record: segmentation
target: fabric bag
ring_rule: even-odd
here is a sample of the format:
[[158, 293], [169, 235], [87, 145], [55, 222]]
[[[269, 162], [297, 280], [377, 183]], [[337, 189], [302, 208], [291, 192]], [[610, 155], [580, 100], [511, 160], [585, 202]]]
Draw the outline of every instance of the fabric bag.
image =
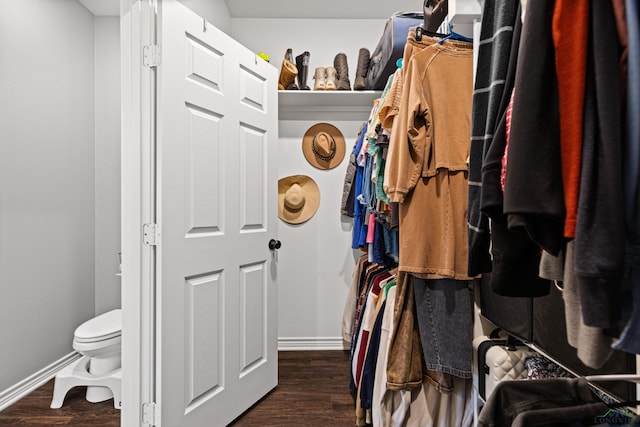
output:
[[417, 12], [397, 12], [387, 20], [382, 36], [377, 46], [371, 55], [366, 80], [368, 90], [383, 90], [390, 75], [394, 73], [397, 68], [396, 61], [403, 56], [404, 47], [411, 27], [416, 27], [424, 23], [424, 14]]

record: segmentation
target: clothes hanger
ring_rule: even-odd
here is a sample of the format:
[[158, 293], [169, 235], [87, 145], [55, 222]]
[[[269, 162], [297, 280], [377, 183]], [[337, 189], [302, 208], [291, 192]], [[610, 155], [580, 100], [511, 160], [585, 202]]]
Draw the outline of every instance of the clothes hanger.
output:
[[450, 34], [445, 37], [438, 42], [440, 44], [444, 43], [447, 40], [452, 39], [450, 40], [462, 41], [470, 43], [473, 43], [473, 39], [465, 36], [461, 34], [454, 32], [450, 24], [448, 24], [448, 26]]
[[415, 32], [415, 40], [419, 42], [420, 41], [422, 40], [422, 36], [425, 35], [433, 37], [444, 38], [449, 36], [449, 34], [445, 34], [432, 31], [426, 29], [421, 25], [420, 25], [416, 27]]

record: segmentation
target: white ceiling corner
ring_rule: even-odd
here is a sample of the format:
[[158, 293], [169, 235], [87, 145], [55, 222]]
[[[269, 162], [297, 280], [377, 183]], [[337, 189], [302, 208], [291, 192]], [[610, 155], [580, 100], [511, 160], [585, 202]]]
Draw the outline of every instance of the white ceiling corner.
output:
[[120, 16], [120, 0], [79, 0], [84, 6], [96, 16]]

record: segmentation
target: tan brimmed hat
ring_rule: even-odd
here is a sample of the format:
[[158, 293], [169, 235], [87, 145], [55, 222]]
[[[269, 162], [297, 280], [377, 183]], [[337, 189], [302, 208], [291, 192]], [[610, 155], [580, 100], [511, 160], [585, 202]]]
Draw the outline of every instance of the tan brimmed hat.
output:
[[319, 187], [313, 179], [305, 175], [292, 175], [278, 180], [278, 217], [285, 222], [292, 224], [299, 224], [307, 221], [313, 216], [319, 207], [320, 199], [320, 194]]
[[319, 169], [330, 169], [334, 168], [340, 164], [344, 157], [346, 148], [344, 138], [339, 129], [328, 123], [317, 123], [309, 128], [304, 135], [302, 142], [302, 148], [304, 156], [311, 165]]

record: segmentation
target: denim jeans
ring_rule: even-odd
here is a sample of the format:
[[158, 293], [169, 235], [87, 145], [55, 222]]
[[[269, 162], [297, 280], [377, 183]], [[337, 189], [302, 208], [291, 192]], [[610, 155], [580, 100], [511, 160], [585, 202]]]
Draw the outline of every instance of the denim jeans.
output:
[[472, 350], [473, 330], [472, 295], [469, 281], [465, 281], [449, 279], [422, 279], [414, 277], [414, 291], [416, 306], [416, 313], [425, 362], [427, 369], [449, 374], [463, 378], [470, 378], [472, 373]]

